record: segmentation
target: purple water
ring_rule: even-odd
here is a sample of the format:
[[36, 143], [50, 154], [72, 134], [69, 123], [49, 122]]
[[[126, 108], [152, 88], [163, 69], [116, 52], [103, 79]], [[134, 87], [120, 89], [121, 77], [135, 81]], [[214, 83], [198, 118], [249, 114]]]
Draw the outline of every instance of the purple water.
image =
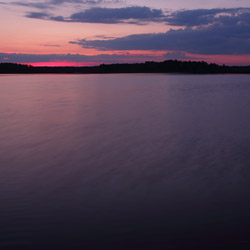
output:
[[111, 74], [109, 75], [0, 75], [0, 249], [24, 250], [116, 250], [221, 249], [250, 249], [250, 201], [249, 197], [250, 185], [250, 75], [213, 75]]

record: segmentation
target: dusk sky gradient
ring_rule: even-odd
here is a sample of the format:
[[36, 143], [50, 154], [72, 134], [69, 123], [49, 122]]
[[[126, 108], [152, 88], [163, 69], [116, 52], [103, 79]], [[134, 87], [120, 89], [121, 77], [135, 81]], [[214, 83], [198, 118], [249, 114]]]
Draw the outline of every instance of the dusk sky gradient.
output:
[[135, 1], [127, 0], [32, 0], [0, 0], [1, 37], [0, 44], [0, 62], [12, 62], [25, 63], [33, 65], [57, 65], [61, 66], [68, 65], [97, 65], [103, 63], [161, 61], [169, 59], [188, 60], [202, 60], [221, 64], [250, 65], [250, 0], [157, 0], [139, 0]]

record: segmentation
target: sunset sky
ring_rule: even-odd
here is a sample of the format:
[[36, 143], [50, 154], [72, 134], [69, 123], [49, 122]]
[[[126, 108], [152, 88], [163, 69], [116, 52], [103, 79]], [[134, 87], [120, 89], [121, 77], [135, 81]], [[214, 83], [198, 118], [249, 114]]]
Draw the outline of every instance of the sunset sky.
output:
[[33, 65], [97, 65], [101, 63], [160, 61], [169, 59], [188, 60], [202, 60], [221, 64], [250, 65], [250, 0], [139, 0], [17, 0], [0, 0], [0, 19], [1, 25], [0, 30], [1, 34], [0, 45], [0, 62], [10, 62], [27, 63]]

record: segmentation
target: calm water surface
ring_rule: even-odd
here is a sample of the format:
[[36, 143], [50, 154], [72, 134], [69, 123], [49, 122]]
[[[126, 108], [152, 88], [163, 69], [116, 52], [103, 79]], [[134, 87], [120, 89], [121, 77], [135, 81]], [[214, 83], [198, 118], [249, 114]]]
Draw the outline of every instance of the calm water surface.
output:
[[114, 250], [223, 249], [250, 249], [250, 115], [250, 75], [201, 75], [121, 74], [119, 75], [0, 75], [0, 249], [7, 250]]

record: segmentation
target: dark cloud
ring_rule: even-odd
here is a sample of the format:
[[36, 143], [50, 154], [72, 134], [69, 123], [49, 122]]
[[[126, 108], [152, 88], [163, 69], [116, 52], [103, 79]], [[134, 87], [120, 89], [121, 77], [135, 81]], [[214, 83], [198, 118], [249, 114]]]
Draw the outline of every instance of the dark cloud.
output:
[[11, 4], [16, 5], [28, 7], [41, 9], [45, 9], [49, 8], [49, 6], [48, 2], [38, 2], [34, 3], [30, 2], [11, 2]]
[[64, 61], [71, 62], [90, 62], [111, 63], [120, 62], [122, 61], [133, 62], [151, 60], [162, 60], [165, 58], [154, 56], [132, 55], [128, 53], [118, 54], [114, 54], [106, 55], [108, 54], [91, 55], [69, 54], [18, 54], [14, 53], [10, 54], [6, 53], [0, 53], [0, 62], [10, 62], [25, 63], [48, 62]]
[[190, 27], [174, 30], [170, 30], [166, 33], [142, 34], [137, 34], [119, 38], [106, 40], [88, 40], [84, 39], [77, 41], [69, 42], [72, 43], [77, 44], [85, 48], [92, 48], [104, 50], [160, 50], [183, 51], [195, 54], [227, 54], [231, 55], [235, 54], [239, 55], [250, 54], [250, 13], [249, 9], [235, 9], [235, 14], [225, 15], [221, 12], [217, 12], [216, 20], [209, 25], [197, 27]]
[[[62, 16], [49, 16], [46, 12], [42, 16], [40, 11], [41, 19], [44, 19], [65, 22], [70, 22], [93, 23], [104, 23], [108, 24], [121, 23], [136, 23], [148, 21], [160, 21], [163, 16], [162, 10], [156, 9], [152, 9], [145, 7], [133, 6], [135, 7], [117, 8], [91, 8], [84, 11], [72, 14], [69, 18], [65, 18]], [[25, 17], [34, 18], [39, 18], [36, 12], [31, 12]]]
[[67, 3], [82, 4], [80, 3], [87, 4], [98, 4], [103, 2], [105, 0], [51, 0], [48, 2], [55, 5]]
[[168, 52], [166, 53], [162, 56], [166, 59], [171, 59], [186, 60], [192, 60], [197, 59], [195, 60], [200, 59], [198, 60], [203, 59], [205, 58], [201, 58], [186, 56], [187, 55], [183, 52]]
[[[50, 0], [50, 3], [55, 4], [71, 3], [82, 3], [87, 1], [79, 0]], [[86, 2], [97, 2], [93, 0], [94, 1], [89, 0]]]
[[122, 1], [123, 0], [50, 0], [49, 3], [57, 5], [60, 4], [66, 3], [83, 4], [88, 4], [92, 5], [93, 4], [110, 3], [118, 3]]
[[64, 17], [62, 16], [51, 16], [47, 18], [47, 19], [55, 21], [64, 22]]
[[[45, 1], [41, 0], [41, 1], [35, 3], [30, 1], [26, 2], [20, 1], [10, 2], [9, 4], [22, 6], [34, 8], [43, 9], [47, 9], [53, 7], [59, 6], [66, 3], [76, 4], [80, 4], [95, 5], [103, 3], [116, 3], [121, 1], [119, 0], [49, 0]], [[1, 1], [0, 3], [1, 5]]]
[[[198, 27], [207, 26], [216, 24], [235, 24], [239, 22], [244, 22], [249, 24], [250, 20], [249, 16], [250, 8], [220, 9], [207, 9], [185, 10], [169, 13], [165, 13], [160, 9], [152, 9], [148, 7], [136, 6], [131, 7], [115, 8], [92, 7], [81, 12], [74, 13], [68, 17], [48, 15], [49, 14], [44, 15], [41, 19], [47, 19], [56, 21], [67, 22], [94, 23], [103, 23], [107, 24], [124, 23], [142, 24], [149, 21], [154, 22], [161, 22], [171, 26]], [[66, 2], [66, 0], [53, 0], [49, 3], [57, 4], [56, 3], [60, 4]], [[83, 1], [94, 4], [104, 0], [87, 0]], [[80, 0], [67, 0], [67, 2], [83, 2]], [[41, 4], [39, 8], [46, 8], [46, 4]], [[39, 3], [31, 3], [31, 6], [35, 7]], [[27, 5], [27, 3], [19, 3], [22, 5]], [[26, 16], [32, 18], [31, 14]], [[35, 18], [37, 18], [35, 14]]]
[[186, 10], [178, 11], [170, 14], [166, 16], [165, 20], [169, 25], [190, 27], [199, 26], [210, 25], [216, 23], [234, 22], [235, 23], [244, 19], [244, 16], [249, 16], [250, 9], [246, 8], [237, 8], [235, 9], [204, 9]]
[[42, 12], [31, 12], [27, 13], [26, 17], [30, 18], [39, 19], [48, 19], [49, 17], [50, 16], [46, 13]]
[[127, 22], [132, 19], [135, 20], [148, 21], [157, 20], [162, 17], [163, 17], [163, 14], [161, 10], [157, 9], [151, 9], [147, 7], [143, 7], [135, 6], [136, 7], [116, 8], [94, 8], [88, 9], [83, 12], [76, 13], [72, 15], [71, 14], [70, 21], [76, 22], [91, 23], [120, 23]]

